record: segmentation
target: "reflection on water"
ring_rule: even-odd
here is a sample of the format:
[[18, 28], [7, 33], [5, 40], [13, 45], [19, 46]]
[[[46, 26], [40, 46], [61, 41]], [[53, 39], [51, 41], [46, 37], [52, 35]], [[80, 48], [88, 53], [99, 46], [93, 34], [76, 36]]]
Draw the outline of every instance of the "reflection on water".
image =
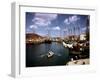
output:
[[[64, 65], [68, 62], [69, 58], [68, 54], [69, 56], [69, 52], [67, 48], [63, 47], [63, 45], [61, 43], [53, 42], [50, 44], [45, 43], [39, 44], [32, 44], [34, 45], [30, 44], [27, 44], [26, 47], [26, 67], [32, 67], [39, 66], [37, 67], [42, 66], [53, 66], [60, 65]], [[55, 52], [54, 53], [54, 55], [52, 57], [48, 58], [47, 55], [49, 51]]]

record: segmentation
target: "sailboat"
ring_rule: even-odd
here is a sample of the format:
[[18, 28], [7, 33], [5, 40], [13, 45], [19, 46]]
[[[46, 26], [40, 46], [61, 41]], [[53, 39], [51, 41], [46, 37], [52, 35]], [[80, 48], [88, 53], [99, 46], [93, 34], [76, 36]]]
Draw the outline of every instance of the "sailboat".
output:
[[47, 36], [47, 40], [46, 38], [45, 43], [49, 43], [49, 45], [52, 41], [50, 37], [50, 31], [51, 30], [47, 29], [48, 33]]

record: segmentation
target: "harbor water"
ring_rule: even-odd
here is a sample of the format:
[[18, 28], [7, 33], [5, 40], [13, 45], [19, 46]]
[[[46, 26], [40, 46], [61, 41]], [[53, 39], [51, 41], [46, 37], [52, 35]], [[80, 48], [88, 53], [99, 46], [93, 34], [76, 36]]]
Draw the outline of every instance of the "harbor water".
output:
[[[48, 43], [34, 44], [26, 44], [26, 67], [33, 67], [48, 66], [57, 66], [66, 65], [66, 64], [69, 60], [69, 52], [68, 48], [65, 48], [61, 43], [55, 42], [51, 42], [53, 43]], [[55, 54], [54, 55], [48, 58], [48, 56], [47, 56], [50, 50], [51, 51]]]

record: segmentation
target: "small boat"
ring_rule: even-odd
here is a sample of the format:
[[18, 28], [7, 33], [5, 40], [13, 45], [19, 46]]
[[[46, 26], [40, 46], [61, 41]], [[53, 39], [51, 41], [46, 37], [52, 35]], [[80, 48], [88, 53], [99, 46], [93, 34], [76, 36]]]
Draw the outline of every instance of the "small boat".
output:
[[64, 42], [63, 41], [63, 45], [64, 47], [73, 48], [73, 44], [68, 44]]
[[50, 51], [49, 51], [47, 55], [48, 58], [53, 56], [54, 54], [54, 52]]
[[62, 42], [64, 47], [67, 47], [67, 44], [64, 42]]

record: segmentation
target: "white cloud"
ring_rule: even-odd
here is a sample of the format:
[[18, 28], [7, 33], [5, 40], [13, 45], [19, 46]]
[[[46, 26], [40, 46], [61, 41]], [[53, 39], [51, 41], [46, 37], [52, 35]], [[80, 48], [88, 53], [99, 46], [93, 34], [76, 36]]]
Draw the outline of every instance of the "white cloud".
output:
[[36, 13], [32, 21], [33, 21], [34, 24], [38, 26], [43, 26], [44, 27], [50, 25], [52, 20], [55, 20], [57, 18], [57, 14], [52, 14], [40, 13]]
[[35, 25], [40, 26], [49, 26], [47, 25], [51, 24], [51, 22], [42, 18], [35, 17], [32, 21], [33, 21]]
[[26, 31], [26, 33], [33, 33], [33, 31], [31, 29], [27, 28]]
[[69, 19], [67, 17], [64, 21], [65, 24], [70, 24]]
[[74, 16], [69, 17], [69, 20], [70, 22], [74, 22], [80, 19], [78, 16], [74, 15]]
[[57, 14], [44, 13], [36, 13], [35, 16], [39, 18], [40, 18], [47, 20], [51, 20], [49, 21], [56, 19], [57, 18]]
[[54, 27], [53, 26], [52, 30], [60, 30], [60, 27], [58, 26]]
[[64, 23], [68, 25], [69, 24], [79, 20], [80, 18], [78, 16], [74, 15], [75, 16], [72, 16], [68, 18], [67, 17], [64, 21]]
[[31, 33], [35, 32], [36, 28], [37, 29], [39, 28], [35, 25], [30, 25], [30, 26], [26, 28], [26, 33]]
[[35, 25], [30, 25], [29, 28], [32, 29], [36, 29], [39, 28]]

